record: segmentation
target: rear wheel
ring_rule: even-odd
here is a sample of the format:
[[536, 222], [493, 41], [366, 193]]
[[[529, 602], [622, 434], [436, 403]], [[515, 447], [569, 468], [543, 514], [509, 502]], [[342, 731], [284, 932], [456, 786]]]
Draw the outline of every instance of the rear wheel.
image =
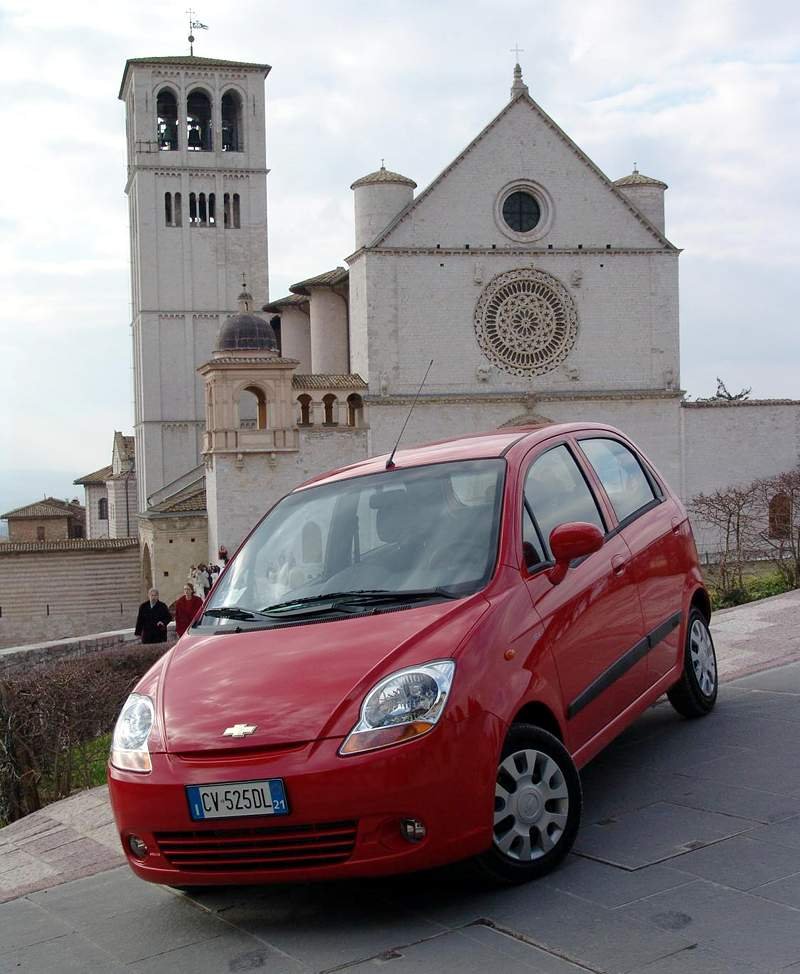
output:
[[693, 608], [689, 615], [684, 653], [684, 663], [682, 677], [668, 692], [668, 697], [675, 710], [684, 717], [693, 718], [708, 714], [714, 707], [718, 691], [718, 676], [715, 652], [712, 639], [706, 618], [697, 608]]
[[581, 813], [582, 797], [579, 775], [568, 752], [555, 736], [534, 725], [518, 724], [511, 726], [502, 750], [496, 777], [492, 847], [475, 860], [476, 869], [486, 878], [505, 884], [521, 883], [540, 877], [554, 868], [569, 851], [577, 834]]

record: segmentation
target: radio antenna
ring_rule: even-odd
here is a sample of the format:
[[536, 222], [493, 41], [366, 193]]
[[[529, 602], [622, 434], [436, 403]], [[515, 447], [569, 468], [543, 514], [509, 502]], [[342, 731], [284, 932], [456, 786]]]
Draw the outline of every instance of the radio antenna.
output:
[[434, 361], [433, 358], [429, 364], [410, 409], [393, 449], [386, 463], [385, 469], [392, 469], [395, 465], [393, 459], [403, 434], [420, 394]]

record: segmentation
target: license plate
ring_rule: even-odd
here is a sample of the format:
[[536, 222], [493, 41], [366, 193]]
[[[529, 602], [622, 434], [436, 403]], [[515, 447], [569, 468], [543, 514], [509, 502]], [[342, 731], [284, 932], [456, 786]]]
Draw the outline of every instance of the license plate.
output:
[[236, 782], [210, 785], [188, 786], [186, 789], [191, 818], [196, 821], [211, 819], [248, 816], [285, 815], [289, 812], [284, 785], [280, 778], [258, 781]]

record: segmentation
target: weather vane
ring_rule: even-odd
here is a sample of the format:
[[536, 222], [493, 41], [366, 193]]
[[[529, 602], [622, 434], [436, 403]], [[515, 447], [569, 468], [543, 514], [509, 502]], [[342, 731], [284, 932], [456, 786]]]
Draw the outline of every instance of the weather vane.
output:
[[188, 39], [190, 46], [190, 56], [193, 56], [193, 46], [195, 39], [193, 32], [200, 29], [205, 30], [209, 30], [208, 26], [199, 21], [194, 19], [195, 15], [195, 11], [190, 7], [186, 12], [189, 19], [189, 34]]

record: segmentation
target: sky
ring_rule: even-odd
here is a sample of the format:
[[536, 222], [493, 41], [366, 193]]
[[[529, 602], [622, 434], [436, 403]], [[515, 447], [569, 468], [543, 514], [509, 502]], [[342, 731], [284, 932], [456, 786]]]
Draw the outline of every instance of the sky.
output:
[[[731, 391], [752, 386], [752, 398], [800, 398], [800, 328], [798, 323], [800, 195], [796, 173], [800, 149], [800, 7], [790, 0], [676, 0], [659, 6], [645, 0], [351, 0], [347, 3], [264, 0], [197, 0], [196, 17], [210, 28], [198, 33], [195, 54], [272, 64], [267, 83], [268, 200], [271, 298], [285, 295], [289, 284], [341, 264], [353, 248], [351, 181], [379, 167], [381, 161], [425, 187], [507, 102], [517, 44], [529, 92], [612, 180], [637, 168], [666, 182], [667, 236], [681, 249], [681, 385], [691, 397], [712, 395], [719, 375]], [[129, 254], [123, 104], [116, 98], [126, 58], [187, 53], [185, 5], [144, 0], [104, 3], [0, 0], [0, 186], [0, 513], [45, 495], [83, 497], [71, 480], [109, 463], [114, 429], [132, 433]]]

